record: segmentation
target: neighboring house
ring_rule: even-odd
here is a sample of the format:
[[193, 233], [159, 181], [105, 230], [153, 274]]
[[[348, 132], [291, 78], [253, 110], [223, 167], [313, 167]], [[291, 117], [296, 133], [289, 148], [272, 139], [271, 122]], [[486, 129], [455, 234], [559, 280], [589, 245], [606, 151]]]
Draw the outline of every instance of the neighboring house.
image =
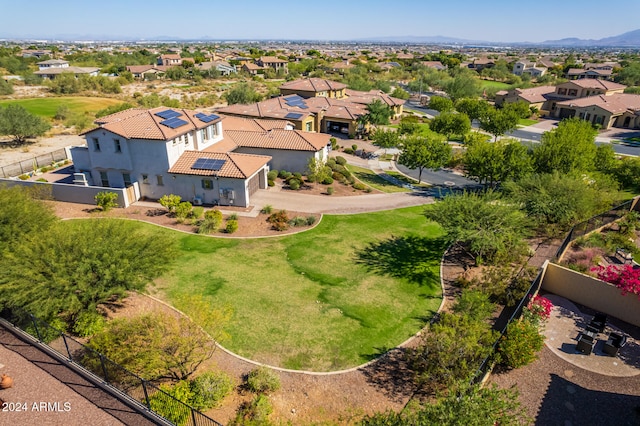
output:
[[425, 66], [428, 68], [436, 69], [437, 70], [445, 70], [448, 68], [439, 61], [425, 61], [421, 62], [423, 66]]
[[296, 94], [304, 98], [319, 97], [326, 97], [340, 99], [345, 97], [346, 84], [319, 78], [307, 78], [283, 83], [279, 88], [281, 95], [285, 96], [287, 95]]
[[495, 105], [499, 107], [503, 106], [506, 103], [514, 103], [520, 101], [526, 102], [530, 107], [534, 107], [538, 109], [541, 115], [545, 115], [549, 113], [545, 108], [550, 96], [555, 93], [556, 87], [554, 86], [540, 86], [531, 88], [523, 89], [518, 88], [497, 92], [495, 98]]
[[288, 61], [276, 57], [270, 56], [263, 56], [256, 61], [257, 65], [265, 69], [270, 68], [274, 69], [276, 72], [281, 71], [286, 74], [288, 73]]
[[640, 129], [640, 95], [618, 93], [608, 95], [597, 95], [578, 99], [559, 102], [556, 103], [556, 116], [560, 118], [565, 118], [576, 117], [588, 121], [604, 130], [608, 129], [612, 127]]
[[170, 66], [178, 66], [182, 65], [183, 60], [179, 54], [162, 54], [164, 55], [160, 55], [157, 61], [157, 65], [165, 66], [169, 67]]
[[[243, 117], [277, 119], [290, 121], [298, 129], [311, 132], [334, 132], [355, 135], [359, 130], [358, 118], [367, 113], [367, 105], [377, 99], [392, 109], [394, 118], [399, 117], [402, 113], [405, 100], [390, 97], [381, 91], [362, 92], [349, 90], [341, 83], [320, 79], [306, 79], [282, 84], [281, 92], [290, 94], [251, 104], [237, 104], [221, 108], [218, 111], [224, 114]], [[329, 97], [329, 93], [333, 93], [333, 97]], [[326, 96], [319, 96], [323, 92]]]
[[265, 68], [259, 65], [252, 63], [245, 63], [241, 65], [241, 70], [251, 75], [256, 75], [260, 73], [264, 72]]
[[574, 99], [597, 95], [604, 95], [606, 96], [617, 93], [623, 93], [626, 86], [611, 81], [595, 79], [580, 79], [558, 84], [556, 87], [556, 94], [559, 99]]
[[38, 62], [39, 70], [33, 73], [45, 79], [53, 79], [57, 76], [63, 73], [72, 73], [77, 77], [80, 75], [85, 74], [91, 76], [97, 76], [99, 72], [99, 68], [93, 67], [78, 67], [70, 66], [68, 61], [56, 59], [52, 59], [46, 61]]
[[246, 120], [227, 117], [229, 128], [223, 129], [223, 117], [189, 110], [161, 107], [148, 110], [135, 108], [113, 114], [96, 120], [97, 127], [83, 133], [87, 141], [87, 146], [71, 148], [75, 171], [86, 173], [95, 186], [133, 189], [135, 199], [144, 198], [156, 200], [166, 194], [180, 195], [182, 199], [196, 203], [249, 206], [252, 194], [267, 187], [267, 173], [270, 166], [295, 172], [304, 172], [310, 158], [327, 159], [328, 153], [329, 135], [307, 134], [293, 130], [289, 122], [269, 120]]
[[134, 65], [126, 67], [127, 71], [131, 72], [134, 78], [138, 79], [142, 79], [161, 78], [163, 77], [168, 67], [152, 65]]
[[612, 69], [579, 69], [573, 68], [568, 70], [566, 74], [566, 78], [570, 80], [585, 79], [593, 79], [610, 80], [612, 77]]
[[212, 60], [214, 61], [209, 61], [196, 64], [196, 68], [203, 71], [211, 69], [215, 69], [221, 73], [221, 75], [227, 75], [234, 74], [237, 72], [236, 68], [225, 61], [217, 60]]
[[512, 72], [514, 75], [521, 76], [524, 74], [528, 74], [534, 77], [541, 77], [547, 72], [547, 68], [542, 66], [537, 66], [537, 64], [533, 62], [523, 61], [518, 61], [514, 63]]
[[45, 56], [51, 56], [52, 52], [49, 50], [22, 50], [21, 54], [22, 54], [23, 59], [24, 58], [32, 57], [41, 58]]
[[483, 69], [488, 68], [492, 68], [495, 66], [495, 62], [492, 60], [485, 58], [480, 58], [482, 59], [477, 59], [472, 62], [473, 63], [468, 64], [468, 68], [472, 69], [480, 73]]
[[332, 63], [332, 64], [328, 66], [329, 70], [335, 73], [343, 73], [347, 70], [352, 68], [356, 65], [351, 64], [348, 59], [341, 62]]

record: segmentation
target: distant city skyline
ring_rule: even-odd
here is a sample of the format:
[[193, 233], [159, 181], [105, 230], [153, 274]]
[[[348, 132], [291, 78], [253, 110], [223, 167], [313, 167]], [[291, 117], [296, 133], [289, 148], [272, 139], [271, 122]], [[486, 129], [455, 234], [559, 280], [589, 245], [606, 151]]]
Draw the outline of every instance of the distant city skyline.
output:
[[543, 0], [532, 3], [497, 0], [485, 3], [474, 0], [427, 1], [423, 0], [371, 0], [358, 2], [327, 0], [320, 3], [285, 0], [272, 2], [247, 0], [219, 4], [205, 0], [193, 0], [187, 3], [159, 0], [152, 3], [115, 0], [105, 3], [74, 0], [55, 2], [34, 0], [27, 3], [9, 2], [3, 5], [0, 20], [0, 38], [39, 39], [143, 39], [154, 40], [158, 38], [233, 40], [299, 40], [342, 41], [368, 39], [379, 37], [436, 36], [501, 43], [532, 42], [567, 38], [598, 39], [640, 29], [640, 1], [624, 0], [615, 3], [615, 13], [606, 15], [602, 1], [584, 0], [579, 3]]

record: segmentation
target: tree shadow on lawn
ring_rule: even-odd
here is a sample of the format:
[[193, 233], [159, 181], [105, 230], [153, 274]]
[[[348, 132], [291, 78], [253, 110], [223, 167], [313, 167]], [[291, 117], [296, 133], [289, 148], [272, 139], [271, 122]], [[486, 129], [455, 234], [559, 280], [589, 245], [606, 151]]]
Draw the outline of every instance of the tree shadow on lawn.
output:
[[433, 270], [434, 265], [438, 263], [447, 244], [443, 238], [436, 239], [411, 235], [410, 236], [398, 237], [393, 236], [386, 240], [372, 243], [356, 253], [356, 263], [365, 265], [371, 271], [384, 275], [405, 279], [413, 283], [434, 288], [439, 287], [439, 273]]

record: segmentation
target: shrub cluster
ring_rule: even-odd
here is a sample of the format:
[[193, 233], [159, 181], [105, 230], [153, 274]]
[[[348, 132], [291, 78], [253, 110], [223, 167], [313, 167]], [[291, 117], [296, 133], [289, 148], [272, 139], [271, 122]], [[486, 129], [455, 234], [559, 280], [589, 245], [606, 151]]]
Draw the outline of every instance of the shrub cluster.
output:
[[289, 228], [289, 218], [286, 210], [281, 210], [272, 214], [267, 218], [267, 222], [271, 223], [273, 229], [279, 231], [283, 231]]
[[281, 385], [279, 376], [271, 369], [265, 366], [261, 366], [249, 372], [246, 383], [247, 387], [251, 392], [258, 393], [271, 393], [277, 391]]
[[200, 234], [209, 234], [213, 232], [217, 231], [221, 224], [223, 219], [222, 213], [218, 209], [215, 209], [204, 212], [204, 218], [197, 222], [197, 232]]

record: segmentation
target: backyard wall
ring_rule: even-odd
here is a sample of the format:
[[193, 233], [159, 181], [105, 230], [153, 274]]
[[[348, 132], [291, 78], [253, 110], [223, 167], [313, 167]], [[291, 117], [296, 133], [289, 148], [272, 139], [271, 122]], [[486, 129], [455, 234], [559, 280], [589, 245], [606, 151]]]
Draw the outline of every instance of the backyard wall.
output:
[[119, 207], [127, 207], [129, 204], [125, 188], [109, 188], [90, 186], [84, 186], [69, 184], [52, 183], [44, 182], [15, 180], [11, 179], [0, 179], [0, 185], [6, 185], [10, 187], [17, 185], [24, 187], [37, 187], [42, 188], [44, 192], [51, 191], [50, 194], [54, 200], [59, 201], [92, 205], [96, 206], [95, 195], [100, 192], [106, 191], [115, 193], [119, 196], [116, 201]]
[[563, 267], [555, 264], [548, 263], [541, 287], [544, 290], [619, 319], [636, 326], [640, 326], [640, 298], [633, 294], [622, 295], [620, 290], [615, 286], [592, 277]]

